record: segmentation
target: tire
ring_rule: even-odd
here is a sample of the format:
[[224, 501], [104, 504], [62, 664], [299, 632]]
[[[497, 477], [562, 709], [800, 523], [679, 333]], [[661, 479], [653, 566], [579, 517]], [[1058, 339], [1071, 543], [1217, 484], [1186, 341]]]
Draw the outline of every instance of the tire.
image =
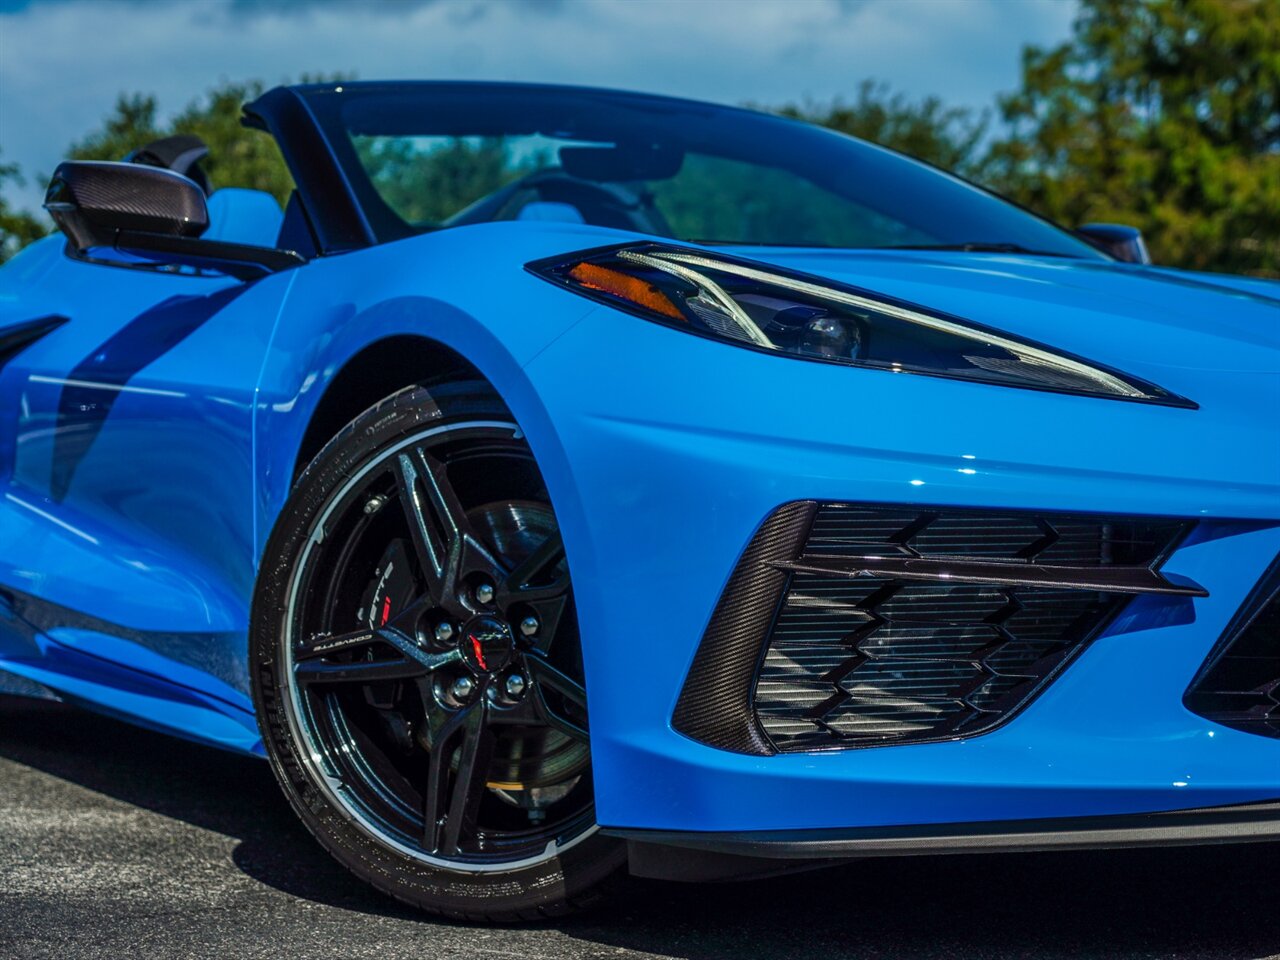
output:
[[252, 611], [250, 645], [254, 701], [267, 754], [282, 789], [303, 823], [339, 862], [374, 887], [423, 911], [471, 921], [511, 922], [561, 916], [594, 902], [626, 863], [625, 844], [596, 832], [581, 654], [567, 562], [537, 465], [509, 412], [483, 383], [403, 390], [358, 417], [325, 447], [300, 477], [266, 546]]

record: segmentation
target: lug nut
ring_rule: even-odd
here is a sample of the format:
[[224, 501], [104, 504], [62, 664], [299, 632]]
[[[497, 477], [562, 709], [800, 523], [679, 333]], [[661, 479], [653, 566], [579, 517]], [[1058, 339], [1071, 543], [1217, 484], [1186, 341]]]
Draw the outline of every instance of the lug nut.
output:
[[454, 628], [452, 624], [446, 621], [437, 625], [434, 632], [435, 639], [441, 643], [446, 643], [451, 640], [454, 635]]
[[508, 696], [515, 698], [520, 696], [525, 690], [526, 686], [526, 682], [524, 677], [518, 674], [512, 674], [506, 678], [505, 685], [505, 690]]
[[485, 582], [479, 584], [475, 589], [475, 597], [478, 602], [482, 604], [490, 604], [494, 599], [496, 594], [495, 589], [491, 584]]
[[456, 700], [465, 700], [470, 697], [475, 687], [474, 681], [470, 677], [462, 676], [455, 680], [450, 691]]
[[526, 637], [531, 637], [538, 633], [540, 624], [536, 617], [532, 616], [527, 616], [520, 622], [520, 630], [522, 635]]

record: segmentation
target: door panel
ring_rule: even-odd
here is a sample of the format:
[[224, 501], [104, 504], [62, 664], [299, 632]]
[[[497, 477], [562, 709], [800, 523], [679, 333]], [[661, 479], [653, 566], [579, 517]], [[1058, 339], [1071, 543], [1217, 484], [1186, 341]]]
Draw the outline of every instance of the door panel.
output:
[[222, 662], [244, 652], [208, 648], [212, 636], [220, 647], [243, 646], [248, 616], [256, 554], [252, 516], [254, 469], [252, 407], [260, 368], [292, 274], [276, 275], [251, 284], [88, 264], [60, 257], [35, 289], [7, 290], [0, 271], [0, 305], [7, 314], [61, 314], [69, 320], [0, 368], [0, 466], [5, 495], [0, 502], [0, 582], [53, 609], [91, 615], [95, 629], [76, 635], [80, 651], [155, 672], [157, 635], [192, 639], [162, 644], [161, 655], [247, 689], [242, 670]]

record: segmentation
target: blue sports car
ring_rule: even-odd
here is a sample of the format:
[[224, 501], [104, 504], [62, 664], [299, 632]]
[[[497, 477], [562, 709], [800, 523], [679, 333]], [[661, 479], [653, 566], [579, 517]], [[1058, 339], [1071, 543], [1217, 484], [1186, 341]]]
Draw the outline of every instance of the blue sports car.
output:
[[870, 855], [1280, 839], [1280, 284], [1153, 267], [1135, 231], [1100, 224], [1070, 232], [933, 167], [824, 129], [745, 110], [645, 95], [546, 85], [381, 82], [278, 87], [244, 108], [245, 137], [273, 137], [296, 185], [285, 208], [255, 190], [209, 190], [200, 140], [180, 135], [143, 147], [124, 161], [62, 163], [46, 197], [60, 230], [0, 269], [0, 691], [60, 699], [198, 742], [267, 758], [297, 815], [333, 857], [378, 889], [430, 912], [495, 922], [554, 916], [592, 901], [620, 874], [702, 880], [764, 875]]

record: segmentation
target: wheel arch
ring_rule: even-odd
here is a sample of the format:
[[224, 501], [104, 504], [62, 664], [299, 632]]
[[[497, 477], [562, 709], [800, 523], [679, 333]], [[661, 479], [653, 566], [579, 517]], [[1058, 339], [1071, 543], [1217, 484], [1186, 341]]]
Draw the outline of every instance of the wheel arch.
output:
[[400, 390], [415, 385], [429, 386], [466, 380], [479, 381], [498, 394], [493, 383], [459, 352], [439, 341], [424, 335], [403, 333], [389, 335], [370, 342], [345, 360], [326, 385], [309, 418], [294, 458], [292, 477], [294, 481], [327, 443], [361, 413]]

